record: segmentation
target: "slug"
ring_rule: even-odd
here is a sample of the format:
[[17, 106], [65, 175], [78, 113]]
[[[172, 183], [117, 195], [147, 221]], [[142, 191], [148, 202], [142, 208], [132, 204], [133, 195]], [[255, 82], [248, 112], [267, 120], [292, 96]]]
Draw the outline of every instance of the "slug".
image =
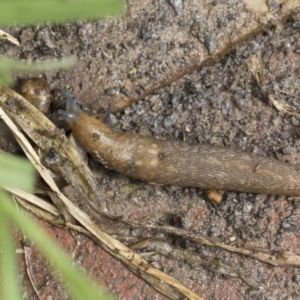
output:
[[82, 112], [77, 106], [68, 93], [66, 111], [59, 110], [61, 119], [65, 120], [72, 130], [74, 136], [80, 145], [97, 160], [107, 167], [127, 176], [143, 180], [152, 184], [185, 186], [196, 187], [273, 195], [300, 196], [300, 172], [299, 168], [290, 164], [274, 159], [242, 150], [227, 147], [187, 143], [179, 141], [162, 140], [144, 135], [115, 131], [102, 122]]
[[46, 114], [49, 109], [51, 102], [51, 98], [50, 89], [48, 84], [45, 79], [41, 78], [30, 78], [32, 79], [27, 79], [21, 82], [18, 88], [18, 92], [26, 99], [43, 113]]

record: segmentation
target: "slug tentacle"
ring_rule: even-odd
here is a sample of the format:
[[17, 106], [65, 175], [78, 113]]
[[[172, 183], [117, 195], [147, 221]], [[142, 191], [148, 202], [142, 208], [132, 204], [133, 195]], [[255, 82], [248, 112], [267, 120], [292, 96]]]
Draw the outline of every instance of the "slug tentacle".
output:
[[111, 121], [111, 108], [112, 106], [111, 101], [108, 105], [108, 106], [103, 122], [105, 124], [110, 125]]
[[69, 92], [65, 92], [66, 98], [67, 100], [66, 105], [66, 109], [65, 111], [60, 109], [58, 112], [60, 116], [60, 119], [66, 121], [67, 124], [72, 128], [77, 120], [78, 120], [78, 118], [84, 114], [76, 104]]

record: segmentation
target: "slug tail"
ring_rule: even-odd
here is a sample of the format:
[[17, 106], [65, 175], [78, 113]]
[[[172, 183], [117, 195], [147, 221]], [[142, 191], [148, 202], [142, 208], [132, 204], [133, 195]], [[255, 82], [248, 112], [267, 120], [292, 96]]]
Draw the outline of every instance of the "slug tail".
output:
[[83, 113], [76, 104], [74, 100], [71, 96], [69, 92], [65, 92], [66, 98], [67, 99], [66, 104], [66, 110], [61, 110], [61, 108], [58, 112], [60, 116], [59, 119], [62, 120], [63, 120], [72, 128], [78, 120], [79, 118]]

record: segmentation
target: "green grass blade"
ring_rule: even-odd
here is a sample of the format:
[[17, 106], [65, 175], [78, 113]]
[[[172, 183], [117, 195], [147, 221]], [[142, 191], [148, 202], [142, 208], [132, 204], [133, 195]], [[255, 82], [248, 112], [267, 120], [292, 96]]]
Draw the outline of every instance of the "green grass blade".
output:
[[18, 188], [29, 192], [32, 191], [34, 183], [34, 176], [35, 170], [32, 164], [28, 161], [23, 158], [6, 154], [0, 154], [0, 186], [4, 186], [4, 185]]
[[[5, 217], [0, 211], [0, 268], [2, 276], [1, 277], [1, 294], [0, 299], [14, 299], [16, 300], [21, 299], [20, 283], [18, 282], [17, 271], [17, 265], [16, 260], [15, 249], [11, 235], [11, 233], [8, 227], [7, 221]], [[0, 191], [0, 201], [5, 200], [3, 196], [4, 193]]]
[[95, 18], [104, 17], [102, 16], [120, 14], [124, 4], [122, 0], [25, 0], [1, 0], [0, 11], [0, 25], [7, 25], [15, 23], [22, 24], [26, 24], [40, 22], [60, 22], [68, 20], [70, 21], [78, 19]]
[[99, 287], [88, 278], [73, 267], [71, 261], [67, 255], [57, 246], [53, 240], [49, 238], [45, 232], [24, 214], [20, 214], [13, 205], [13, 204], [7, 195], [6, 198], [2, 191], [0, 206], [1, 211], [22, 230], [23, 230], [27, 237], [35, 243], [46, 258], [50, 260], [54, 268], [58, 270], [62, 275], [69, 289], [73, 293], [74, 299], [83, 300], [81, 299], [98, 300], [104, 300], [113, 299], [107, 291], [100, 291]]
[[0, 72], [14, 71], [18, 71], [29, 72], [38, 71], [38, 72], [56, 69], [69, 67], [70, 66], [76, 62], [76, 58], [71, 56], [69, 57], [63, 58], [65, 59], [55, 61], [51, 60], [48, 61], [46, 60], [42, 62], [38, 63], [31, 63], [33, 64], [29, 65], [26, 63], [19, 61], [13, 60], [9, 60], [0, 56]]
[[55, 61], [45, 61], [38, 63], [34, 63], [30, 65], [20, 61], [9, 60], [0, 56], [0, 85], [4, 85], [9, 83], [13, 77], [10, 75], [14, 72], [21, 72], [25, 73], [34, 72], [41, 72], [63, 68], [68, 67], [76, 63], [76, 58], [71, 56]]

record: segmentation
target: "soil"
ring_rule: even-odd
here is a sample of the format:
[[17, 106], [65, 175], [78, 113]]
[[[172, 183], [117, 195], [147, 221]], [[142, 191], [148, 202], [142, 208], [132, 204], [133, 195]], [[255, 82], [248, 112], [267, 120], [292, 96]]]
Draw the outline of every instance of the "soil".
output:
[[[206, 39], [190, 31], [190, 36], [185, 36], [187, 24], [196, 24], [200, 13], [194, 13], [191, 21], [192, 8], [188, 6], [181, 7], [180, 1], [150, 1], [141, 5], [129, 2], [129, 14], [117, 20], [85, 21], [61, 25], [36, 25], [24, 28], [18, 27], [4, 29], [21, 41], [21, 47], [13, 46], [7, 42], [0, 41], [0, 53], [10, 58], [37, 61], [75, 55], [79, 62], [69, 70], [50, 71], [43, 74], [50, 85], [53, 97], [52, 110], [48, 117], [60, 127], [66, 126], [57, 119], [57, 110], [64, 105], [63, 91], [69, 90], [85, 111], [97, 117], [110, 100], [144, 97], [141, 101], [134, 103], [121, 112], [116, 109], [112, 118], [112, 126], [119, 130], [139, 132], [159, 138], [243, 148], [252, 152], [264, 154], [296, 165], [300, 164], [299, 120], [296, 116], [286, 115], [276, 109], [261, 90], [248, 68], [248, 58], [254, 54], [259, 54], [264, 68], [264, 84], [271, 92], [276, 88], [284, 92], [277, 92], [278, 97], [285, 99], [296, 111], [299, 107], [300, 87], [299, 73], [300, 59], [300, 17], [299, 13], [244, 41], [227, 54], [223, 47], [222, 57], [210, 65], [199, 68], [200, 63], [191, 59], [193, 53], [201, 50], [208, 58], [219, 46], [216, 32], [215, 23], [206, 22]], [[110, 200], [110, 210], [117, 216], [143, 224], [150, 222], [158, 224], [167, 224], [193, 232], [194, 236], [207, 236], [233, 246], [263, 250], [267, 252], [284, 251], [299, 254], [300, 199], [274, 196], [238, 193], [225, 190], [221, 204], [215, 205], [206, 198], [204, 189], [185, 187], [144, 185], [135, 191], [140, 182], [108, 170], [90, 158], [90, 167], [98, 178], [101, 192]], [[300, 299], [300, 270], [295, 266], [277, 267], [214, 247], [199, 244], [162, 232], [125, 225], [121, 222], [103, 219], [87, 208], [85, 208], [104, 231], [117, 237], [129, 245], [148, 238], [152, 238], [149, 246], [139, 252], [155, 252], [152, 256], [146, 257], [149, 263], [178, 279], [205, 299]], [[118, 299], [163, 299], [164, 297], [127, 270], [87, 238], [79, 234], [75, 239], [67, 232], [40, 221], [52, 235], [68, 249], [74, 260], [110, 289]], [[248, 12], [239, 2], [229, 1], [226, 5], [220, 4], [218, 8], [228, 12], [226, 17], [217, 19], [224, 27], [229, 21], [237, 24], [236, 12]], [[19, 153], [18, 146], [2, 131], [0, 142], [1, 149], [14, 153]], [[41, 291], [40, 300], [49, 295], [56, 299], [68, 299], [65, 290], [57, 287], [52, 291], [49, 287], [48, 294]], [[23, 299], [38, 299], [23, 273], [24, 289]], [[171, 73], [173, 67], [173, 82], [164, 88], [158, 89]], [[47, 287], [53, 278], [48, 276], [38, 287]], [[171, 36], [177, 32], [182, 39], [172, 43]], [[15, 74], [13, 88], [24, 75]], [[194, 64], [197, 70], [181, 77]], [[180, 68], [185, 69], [176, 78]], [[186, 61], [178, 60], [186, 55]]]

